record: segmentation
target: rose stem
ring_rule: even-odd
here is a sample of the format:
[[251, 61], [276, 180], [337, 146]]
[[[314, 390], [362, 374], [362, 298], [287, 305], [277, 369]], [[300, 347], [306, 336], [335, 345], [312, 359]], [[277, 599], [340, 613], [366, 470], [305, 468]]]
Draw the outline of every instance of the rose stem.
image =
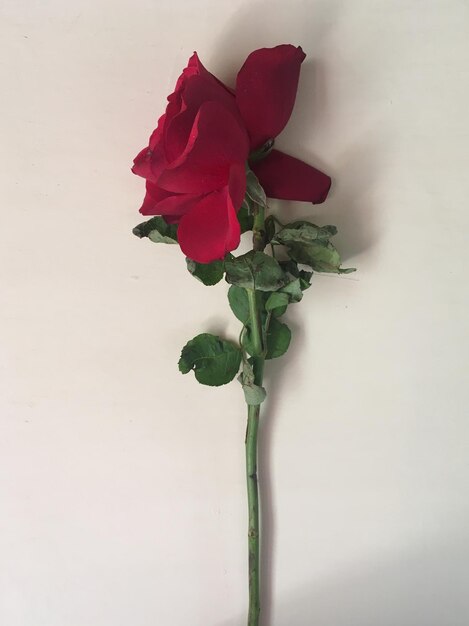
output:
[[[248, 405], [248, 419], [246, 435], [246, 470], [249, 520], [248, 535], [249, 575], [249, 601], [248, 626], [258, 626], [260, 610], [260, 560], [259, 556], [260, 548], [259, 500], [257, 470], [258, 429], [259, 425], [260, 405]], [[254, 383], [262, 387], [265, 355], [260, 309], [260, 294], [255, 290], [248, 289], [249, 317], [253, 354], [252, 362], [254, 374]], [[254, 212], [253, 241], [253, 250], [258, 251], [263, 251], [265, 244], [264, 217], [264, 208], [256, 205]]]

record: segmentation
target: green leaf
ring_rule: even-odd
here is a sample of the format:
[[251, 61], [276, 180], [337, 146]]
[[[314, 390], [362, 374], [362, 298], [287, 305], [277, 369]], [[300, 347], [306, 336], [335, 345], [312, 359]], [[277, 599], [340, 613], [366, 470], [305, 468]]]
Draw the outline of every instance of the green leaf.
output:
[[210, 263], [204, 264], [196, 262], [186, 257], [187, 268], [191, 274], [205, 285], [212, 286], [218, 283], [223, 278], [224, 272], [224, 262], [220, 260], [214, 261]]
[[133, 234], [140, 238], [146, 237], [156, 243], [164, 243], [173, 244], [178, 243], [177, 234], [177, 224], [168, 224], [161, 216], [157, 216], [136, 226], [133, 230]]
[[300, 282], [300, 286], [303, 291], [311, 286], [311, 280], [313, 273], [305, 270], [299, 270], [297, 263], [291, 259], [286, 261], [281, 261], [280, 264], [285, 273], [291, 275], [296, 278], [299, 278]]
[[294, 279], [282, 288], [280, 293], [287, 296], [288, 301], [293, 303], [301, 301], [303, 295], [302, 291], [300, 278], [292, 278]]
[[287, 306], [289, 302], [289, 297], [286, 293], [276, 292], [272, 292], [269, 296], [265, 304], [266, 311], [271, 311], [278, 308], [283, 308]]
[[288, 253], [292, 259], [300, 263], [308, 265], [314, 270], [319, 272], [338, 273], [348, 273], [355, 271], [354, 268], [340, 269], [341, 261], [339, 253], [336, 249], [330, 242], [320, 241], [307, 245], [298, 244], [290, 244]]
[[254, 220], [250, 206], [247, 198], [245, 198], [239, 210], [237, 215], [240, 225], [242, 233], [249, 231], [253, 229], [253, 224]]
[[[228, 291], [228, 298], [230, 307], [237, 319], [247, 326], [249, 323], [250, 314], [247, 293], [245, 289], [234, 285], [231, 285]], [[281, 307], [279, 306], [271, 311], [273, 316], [279, 317], [285, 313], [287, 309], [287, 303]], [[260, 294], [261, 302], [265, 302], [264, 307], [265, 309], [266, 303], [272, 294], [268, 292], [263, 292]], [[264, 322], [266, 315], [265, 310], [261, 310], [261, 318]], [[280, 297], [285, 300], [284, 296]], [[286, 299], [288, 304], [288, 296]]]
[[266, 208], [267, 206], [267, 202], [266, 195], [257, 177], [251, 169], [247, 165], [246, 170], [246, 196], [251, 199], [254, 203]]
[[305, 270], [300, 270], [299, 273], [300, 286], [303, 291], [307, 289], [311, 286], [311, 280], [313, 273]]
[[[284, 354], [288, 348], [291, 338], [291, 331], [287, 325], [278, 321], [275, 317], [271, 317], [266, 338], [267, 347], [266, 354], [266, 359], [276, 358]], [[247, 331], [244, 335], [243, 340], [243, 346], [248, 353], [252, 355], [254, 352], [251, 336], [251, 332], [249, 327], [247, 327]]]
[[287, 259], [289, 260], [280, 261], [279, 263], [284, 271], [284, 272], [289, 273], [295, 277], [298, 277], [300, 271], [296, 262], [291, 259]]
[[236, 317], [240, 321], [244, 324], [247, 324], [249, 317], [249, 306], [248, 299], [246, 291], [242, 288], [234, 285], [231, 285], [228, 291], [228, 298], [230, 307]]
[[298, 221], [286, 225], [278, 232], [273, 240], [276, 243], [287, 245], [291, 243], [297, 243], [308, 244], [313, 242], [322, 241], [326, 242], [337, 233], [337, 227], [330, 225], [320, 227], [306, 221]]
[[211, 334], [204, 333], [198, 335], [188, 342], [183, 348], [179, 362], [179, 369], [184, 375], [193, 369], [196, 378], [202, 385], [218, 386], [229, 383], [238, 374], [242, 356], [240, 349], [232, 343]]
[[271, 318], [267, 335], [267, 348], [266, 359], [273, 359], [282, 356], [288, 349], [291, 339], [291, 332], [289, 328], [286, 324], [279, 322], [276, 318]]
[[261, 252], [250, 251], [246, 254], [232, 259], [226, 260], [225, 264], [226, 276], [227, 282], [248, 289], [254, 289], [262, 291], [274, 291], [283, 286], [284, 282], [284, 274], [280, 265], [275, 259]]
[[248, 360], [243, 363], [243, 369], [238, 379], [242, 386], [246, 402], [249, 405], [260, 405], [266, 397], [266, 391], [263, 387], [256, 385], [254, 381], [255, 379], [254, 373], [251, 365]]
[[285, 306], [277, 307], [271, 311], [272, 315], [273, 316], [277, 318], [278, 318], [285, 314], [287, 310], [288, 306], [289, 305], [283, 305]]
[[313, 270], [325, 272], [338, 272], [341, 264], [340, 255], [334, 246], [328, 242], [317, 242], [309, 245], [293, 244], [289, 245], [289, 256], [296, 261], [310, 266]]
[[[286, 245], [291, 259], [296, 262], [308, 265], [314, 270], [319, 272], [344, 273], [355, 272], [354, 268], [341, 269], [341, 262], [339, 253], [329, 240], [337, 233], [337, 227], [330, 225], [320, 227], [306, 221], [298, 221], [286, 225], [275, 235], [273, 242]], [[311, 276], [308, 272], [304, 272], [302, 276], [298, 275], [303, 290], [309, 287]], [[292, 275], [296, 275], [293, 270]]]

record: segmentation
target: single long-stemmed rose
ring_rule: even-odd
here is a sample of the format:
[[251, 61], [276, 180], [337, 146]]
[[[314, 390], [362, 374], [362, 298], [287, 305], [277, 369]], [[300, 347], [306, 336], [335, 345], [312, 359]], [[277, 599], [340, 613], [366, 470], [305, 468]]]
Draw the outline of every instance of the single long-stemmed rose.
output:
[[[197, 380], [204, 385], [218, 386], [232, 381], [238, 375], [248, 407], [246, 442], [246, 468], [249, 520], [248, 535], [249, 557], [249, 597], [248, 626], [258, 626], [260, 610], [260, 533], [257, 470], [257, 446], [260, 406], [267, 395], [262, 383], [265, 361], [283, 355], [289, 347], [291, 332], [281, 319], [289, 305], [300, 301], [309, 285], [314, 271], [341, 273], [354, 270], [342, 269], [339, 254], [329, 239], [338, 232], [334, 226], [319, 227], [305, 220], [284, 224], [268, 213], [267, 197], [320, 203], [326, 199], [331, 182], [329, 177], [306, 163], [273, 149], [274, 141], [289, 120], [295, 101], [301, 65], [305, 57], [300, 47], [281, 45], [274, 48], [257, 50], [250, 54], [238, 74], [235, 90], [230, 89], [205, 69], [195, 53], [182, 73], [147, 147], [134, 160], [133, 172], [146, 179], [146, 195], [140, 210], [142, 214], [157, 216], [135, 227], [134, 234], [157, 242], [178, 243], [185, 255], [189, 272], [206, 285], [215, 285], [224, 277], [230, 285], [228, 296], [230, 307], [242, 326], [238, 345], [208, 333], [198, 334], [184, 346], [179, 363], [181, 373], [193, 371]], [[237, 258], [230, 253], [239, 246], [241, 232], [253, 232], [253, 249]], [[264, 253], [269, 243], [272, 255]]]

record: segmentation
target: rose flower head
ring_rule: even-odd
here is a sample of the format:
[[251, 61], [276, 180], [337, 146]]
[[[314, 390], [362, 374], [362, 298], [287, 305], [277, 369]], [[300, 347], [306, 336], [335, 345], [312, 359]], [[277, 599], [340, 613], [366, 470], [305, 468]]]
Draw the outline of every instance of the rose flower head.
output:
[[[264, 48], [251, 53], [238, 74], [235, 93], [204, 68], [195, 52], [178, 80], [174, 91], [168, 98], [168, 104], [149, 140], [149, 145], [136, 156], [132, 171], [146, 179], [146, 194], [140, 212], [145, 215], [160, 215], [169, 223], [178, 223], [178, 241], [185, 255], [196, 262], [205, 263], [224, 258], [227, 253], [237, 248], [240, 240], [240, 226], [237, 216], [246, 192], [246, 165], [250, 156], [282, 131], [289, 119], [295, 102], [301, 64], [305, 57], [301, 48], [290, 45], [282, 45], [272, 48]], [[330, 185], [329, 177], [303, 162], [273, 149], [266, 157], [249, 163], [269, 197], [319, 203], [326, 198]]]

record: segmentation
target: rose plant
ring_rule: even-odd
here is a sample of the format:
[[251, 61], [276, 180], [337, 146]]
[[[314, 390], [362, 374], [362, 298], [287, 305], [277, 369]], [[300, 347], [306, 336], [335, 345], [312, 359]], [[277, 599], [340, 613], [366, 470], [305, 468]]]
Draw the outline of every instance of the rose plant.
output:
[[[246, 443], [246, 467], [248, 502], [249, 597], [248, 626], [258, 626], [260, 613], [259, 564], [260, 529], [257, 472], [257, 446], [260, 405], [267, 395], [262, 383], [265, 361], [283, 355], [288, 348], [292, 332], [281, 319], [289, 305], [300, 301], [315, 272], [346, 273], [354, 270], [341, 268], [340, 256], [330, 240], [338, 230], [333, 226], [318, 226], [307, 221], [284, 223], [268, 213], [267, 198], [322, 203], [328, 195], [331, 179], [319, 170], [274, 148], [275, 139], [285, 127], [293, 111], [304, 53], [300, 47], [286, 44], [252, 51], [238, 73], [234, 90], [206, 70], [195, 52], [180, 76], [147, 146], [135, 158], [132, 172], [146, 179], [146, 192], [140, 212], [152, 218], [134, 228], [134, 234], [154, 242], [179, 244], [191, 274], [207, 286], [217, 284], [223, 277], [230, 286], [228, 292], [229, 306], [242, 325], [238, 344], [208, 333], [198, 334], [183, 347], [178, 367], [183, 374], [193, 371], [199, 383], [214, 386], [230, 383], [238, 374], [248, 408]], [[232, 253], [239, 246], [241, 233], [252, 230], [253, 250], [235, 257]], [[264, 252], [268, 245], [272, 254]]]

